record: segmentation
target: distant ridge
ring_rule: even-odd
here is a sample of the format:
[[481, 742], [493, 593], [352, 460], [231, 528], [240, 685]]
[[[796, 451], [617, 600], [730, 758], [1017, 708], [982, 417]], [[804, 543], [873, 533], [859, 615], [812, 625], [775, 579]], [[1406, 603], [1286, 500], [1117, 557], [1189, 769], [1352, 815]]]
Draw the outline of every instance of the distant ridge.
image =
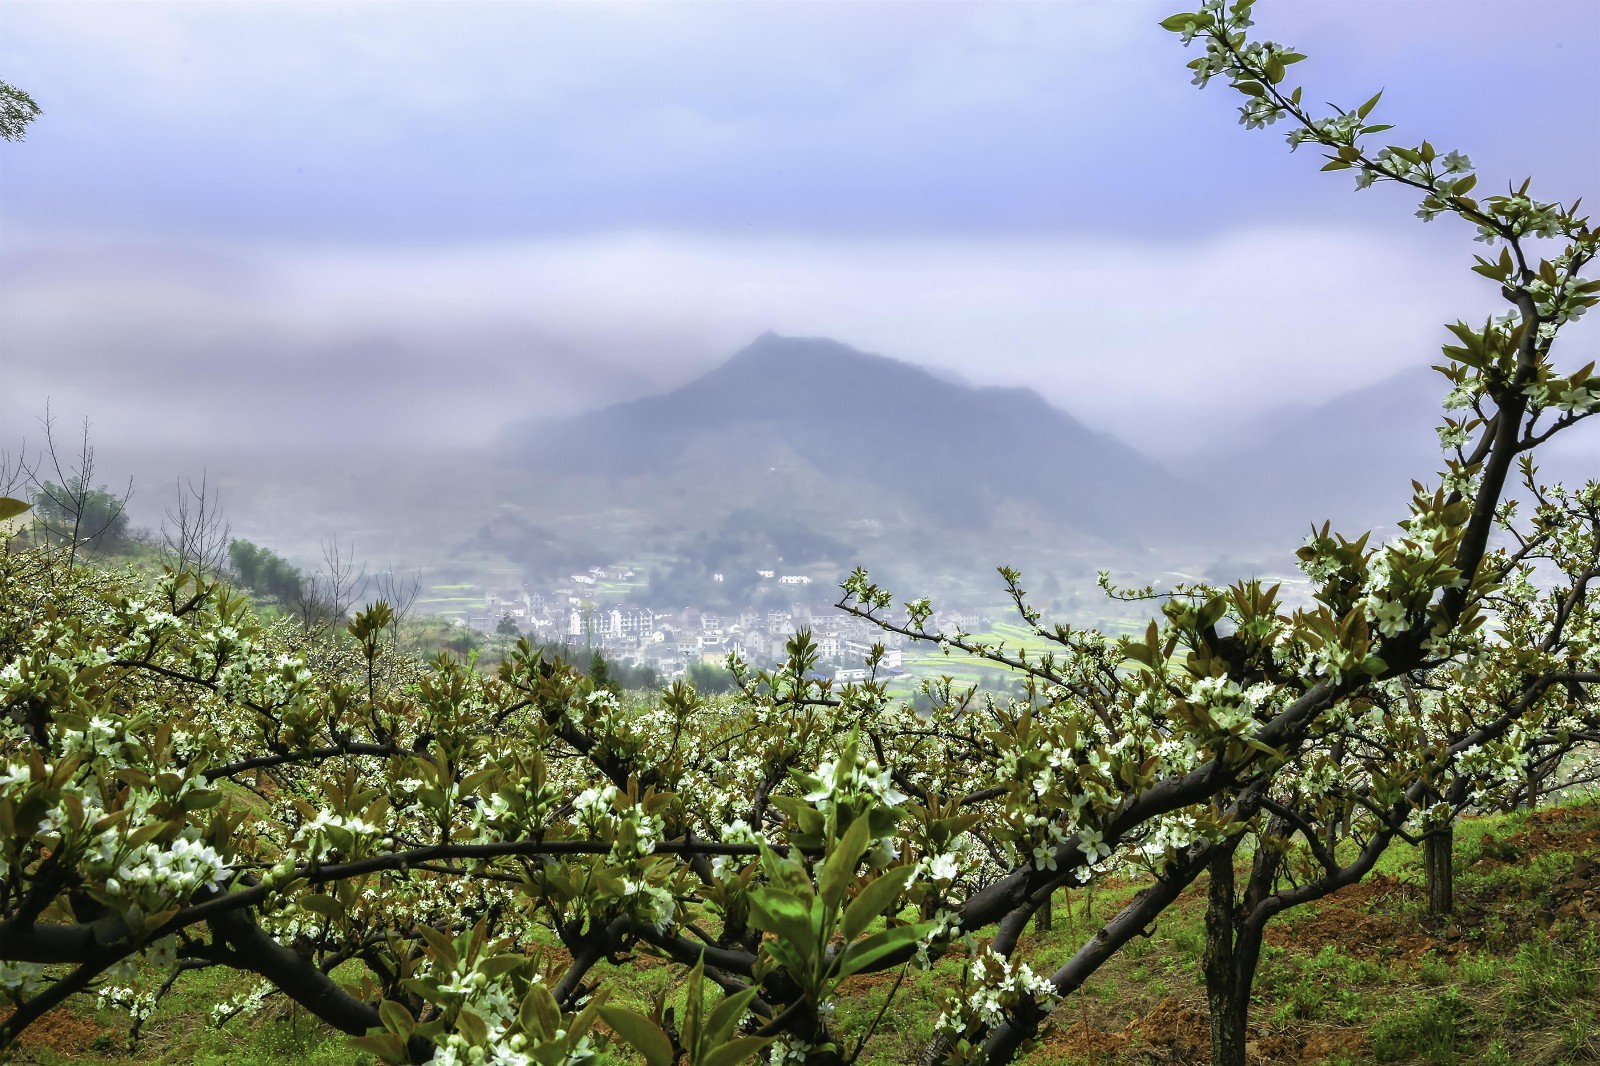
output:
[[[1315, 404], [1290, 406], [1260, 418], [1252, 434], [1228, 447], [1203, 449], [1189, 456], [1180, 471], [1230, 503], [1229, 526], [1260, 539], [1280, 541], [1301, 536], [1314, 524], [1327, 520], [1344, 532], [1391, 527], [1407, 513], [1413, 479], [1437, 487], [1445, 462], [1435, 430], [1443, 418], [1442, 400], [1449, 387], [1443, 377], [1429, 366], [1418, 366]], [[1575, 484], [1600, 474], [1600, 426], [1580, 425], [1539, 450], [1541, 479]]]
[[1394, 522], [1405, 515], [1412, 478], [1428, 480], [1443, 463], [1434, 431], [1446, 387], [1437, 372], [1422, 366], [1317, 403], [1290, 406], [1261, 416], [1248, 436], [1225, 447], [1202, 448], [1187, 456], [1180, 470], [1214, 490], [1232, 511], [1227, 523], [1273, 541], [1299, 537], [1315, 523], [1327, 520], [1346, 532]]
[[668, 480], [687, 494], [726, 495], [727, 481], [780, 472], [815, 484], [819, 478], [877, 507], [886, 503], [914, 509], [925, 523], [969, 530], [986, 528], [998, 512], [1034, 514], [1041, 522], [1104, 538], [1144, 538], [1172, 503], [1188, 501], [1188, 493], [1177, 478], [1115, 438], [1093, 431], [1028, 388], [976, 388], [893, 358], [862, 352], [831, 339], [786, 337], [768, 332], [703, 376], [675, 390], [568, 418], [519, 423], [506, 431], [504, 446], [519, 462], [600, 478]]

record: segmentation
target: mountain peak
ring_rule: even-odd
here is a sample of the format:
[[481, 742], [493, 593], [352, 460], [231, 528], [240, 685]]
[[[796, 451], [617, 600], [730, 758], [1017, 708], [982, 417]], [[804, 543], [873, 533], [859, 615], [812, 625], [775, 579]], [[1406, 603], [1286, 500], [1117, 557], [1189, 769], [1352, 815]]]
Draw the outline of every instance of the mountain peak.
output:
[[729, 358], [728, 363], [758, 360], [789, 359], [851, 361], [894, 364], [909, 369], [921, 371], [920, 367], [881, 355], [865, 352], [831, 338], [782, 335], [769, 330], [761, 334]]
[[[999, 505], [1014, 498], [1081, 529], [1125, 537], [1156, 516], [1156, 502], [1181, 491], [1170, 475], [1131, 449], [1086, 427], [1029, 388], [979, 388], [940, 377], [911, 363], [859, 350], [830, 338], [785, 336], [768, 331], [698, 379], [667, 393], [595, 411], [524, 439], [521, 449], [529, 459], [610, 476], [633, 474], [698, 482], [731, 477], [765, 448], [779, 447], [823, 481], [864, 499], [901, 501], [941, 520], [976, 527], [987, 525]], [[1024, 478], [996, 480], [995, 471], [1016, 469], [1020, 456], [1030, 473]], [[761, 473], [778, 470], [777, 460], [762, 460]]]
[[880, 407], [887, 401], [902, 407], [921, 405], [931, 410], [958, 403], [975, 391], [971, 386], [933, 373], [924, 367], [880, 354], [866, 352], [828, 337], [784, 336], [768, 330], [715, 369], [678, 390], [674, 395], [719, 394], [729, 401], [752, 390], [783, 403], [789, 410], [813, 409], [824, 417], [830, 411], [860, 416], [864, 405]]

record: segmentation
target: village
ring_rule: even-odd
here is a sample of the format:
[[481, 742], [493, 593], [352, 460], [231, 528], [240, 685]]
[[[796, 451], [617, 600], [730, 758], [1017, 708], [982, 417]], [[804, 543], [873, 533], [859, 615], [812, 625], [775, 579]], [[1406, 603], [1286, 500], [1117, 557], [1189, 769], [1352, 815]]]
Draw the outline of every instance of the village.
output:
[[[488, 592], [480, 609], [468, 611], [459, 621], [477, 631], [525, 634], [534, 643], [598, 651], [610, 661], [652, 670], [666, 682], [683, 677], [696, 663], [722, 667], [732, 653], [758, 669], [774, 666], [785, 659], [785, 646], [799, 629], [809, 630], [818, 653], [815, 674], [841, 682], [864, 680], [868, 675], [867, 660], [875, 644], [885, 648], [876, 670], [879, 677], [896, 677], [904, 674], [907, 639], [827, 606], [818, 606], [800, 594], [778, 609], [770, 605], [776, 592], [806, 593], [814, 583], [812, 576], [757, 570], [763, 602], [731, 612], [693, 606], [652, 605], [603, 595], [603, 590], [634, 581], [633, 569], [596, 566], [541, 588], [526, 582], [523, 588]], [[928, 624], [946, 631], [981, 629], [989, 620], [978, 613], [953, 610], [937, 613]]]

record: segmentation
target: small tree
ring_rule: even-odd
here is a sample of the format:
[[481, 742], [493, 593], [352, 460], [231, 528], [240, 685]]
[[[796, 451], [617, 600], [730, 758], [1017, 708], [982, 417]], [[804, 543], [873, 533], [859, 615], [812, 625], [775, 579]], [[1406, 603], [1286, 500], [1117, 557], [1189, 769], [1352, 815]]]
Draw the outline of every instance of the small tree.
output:
[[104, 485], [93, 487], [81, 477], [72, 476], [59, 483], [47, 479], [40, 482], [32, 494], [35, 515], [42, 535], [53, 542], [66, 546], [74, 555], [81, 550], [93, 551], [127, 542], [129, 535], [129, 523], [125, 508], [126, 496], [115, 495]]
[[191, 480], [178, 485], [176, 504], [165, 512], [161, 533], [161, 555], [164, 563], [176, 569], [191, 571], [205, 578], [220, 572], [229, 560], [231, 529], [222, 512], [220, 495], [208, 486], [206, 477], [203, 473], [198, 489]]
[[126, 508], [132, 493], [132, 480], [119, 496], [103, 485], [94, 486], [95, 450], [90, 441], [90, 424], [86, 418], [82, 424], [75, 454], [68, 454], [56, 437], [54, 417], [48, 408], [40, 421], [45, 443], [37, 456], [30, 460], [24, 447], [17, 457], [6, 479], [25, 487], [31, 501], [35, 535], [46, 542], [66, 548], [69, 565], [76, 561], [80, 551], [91, 553], [126, 542], [130, 533]]
[[292, 604], [306, 634], [333, 628], [344, 622], [351, 609], [364, 593], [368, 583], [365, 565], [357, 567], [353, 551], [348, 546], [342, 546], [336, 536], [321, 542], [321, 562], [316, 571], [298, 583]]

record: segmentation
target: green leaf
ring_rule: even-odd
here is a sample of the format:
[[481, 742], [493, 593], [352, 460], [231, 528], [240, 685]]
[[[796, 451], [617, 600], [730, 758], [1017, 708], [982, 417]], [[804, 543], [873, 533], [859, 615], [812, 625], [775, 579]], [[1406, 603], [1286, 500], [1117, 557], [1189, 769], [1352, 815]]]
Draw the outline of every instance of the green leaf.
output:
[[600, 987], [589, 998], [588, 1004], [570, 1020], [567, 1026], [567, 1042], [569, 1050], [576, 1047], [593, 1028], [598, 1017], [598, 1012], [605, 1004], [610, 992], [606, 988]]
[[522, 955], [509, 953], [495, 956], [479, 962], [476, 969], [492, 980], [511, 972], [524, 965], [527, 961], [527, 957]]
[[673, 1066], [674, 1052], [671, 1042], [664, 1031], [652, 1021], [634, 1011], [618, 1007], [602, 1006], [598, 1012], [605, 1022], [618, 1036], [642, 1055], [649, 1066]]
[[190, 811], [204, 810], [219, 805], [224, 797], [220, 791], [208, 791], [194, 790], [185, 794], [181, 802], [183, 809]]
[[841, 958], [837, 976], [842, 979], [860, 971], [897, 951], [915, 943], [934, 927], [934, 922], [921, 922], [887, 929], [850, 946]]
[[551, 993], [541, 984], [532, 984], [519, 1007], [519, 1020], [524, 1030], [541, 1040], [551, 1039], [558, 1030], [562, 1028], [560, 1010]]
[[860, 857], [869, 843], [869, 824], [865, 818], [856, 818], [845, 832], [823, 864], [818, 879], [820, 895], [827, 910], [831, 912], [839, 906], [849, 885], [854, 879], [854, 871]]
[[1196, 629], [1202, 631], [1216, 625], [1226, 614], [1227, 604], [1226, 600], [1219, 596], [1209, 600], [1197, 611], [1196, 624]]
[[151, 933], [161, 928], [178, 912], [178, 908], [174, 907], [145, 915], [143, 921], [143, 928], [146, 933]]
[[336, 899], [325, 894], [315, 894], [302, 897], [297, 903], [304, 909], [331, 919], [341, 917], [344, 913], [345, 907]]
[[814, 807], [797, 796], [778, 796], [771, 799], [772, 804], [786, 815], [800, 830], [799, 834], [790, 833], [791, 842], [799, 842], [804, 837], [803, 846], [809, 846], [812, 837], [821, 831], [823, 821], [822, 816]]
[[[133, 846], [139, 846], [149, 842], [165, 831], [167, 827], [166, 823], [157, 822], [148, 824], [135, 830], [128, 835], [129, 844]], [[63, 716], [57, 715], [58, 724]]]
[[901, 866], [888, 871], [868, 884], [847, 907], [843, 917], [842, 932], [847, 941], [853, 940], [863, 932], [875, 917], [894, 901], [903, 890], [913, 871], [913, 867]]
[[703, 952], [689, 976], [686, 987], [684, 1008], [679, 1037], [681, 1045], [693, 1056], [705, 1045], [701, 1022], [704, 1006], [702, 991], [704, 968]]
[[32, 508], [31, 504], [21, 500], [9, 497], [0, 497], [0, 521], [12, 518], [25, 512]]
[[758, 989], [753, 988], [727, 997], [714, 1009], [705, 1025], [706, 1041], [713, 1046], [727, 1041], [748, 1012], [750, 1002], [754, 999]]
[[1368, 100], [1357, 109], [1357, 115], [1358, 119], [1365, 119], [1379, 101], [1384, 91], [1381, 90]]
[[383, 1000], [379, 1006], [380, 1017], [386, 1029], [403, 1037], [409, 1037], [416, 1026], [415, 1018], [404, 1005], [392, 1000]]
[[416, 995], [431, 1003], [443, 1005], [450, 1001], [450, 993], [443, 992], [439, 983], [436, 978], [425, 976], [403, 979], [400, 983], [400, 988]]
[[483, 1017], [470, 1008], [463, 1007], [458, 1013], [456, 1021], [456, 1029], [471, 1045], [480, 1046], [488, 1042], [489, 1035], [488, 1026]]
[[1210, 16], [1191, 12], [1174, 14], [1162, 20], [1159, 24], [1162, 28], [1172, 32], [1182, 32], [1188, 24], [1192, 24], [1198, 27], [1206, 25], [1210, 22]]
[[410, 1061], [405, 1052], [405, 1040], [397, 1034], [390, 1032], [380, 1032], [352, 1038], [349, 1042], [356, 1047], [369, 1052], [388, 1063], [406, 1063]]
[[790, 942], [782, 939], [775, 939], [765, 943], [764, 948], [773, 959], [792, 976], [799, 980], [810, 972], [811, 949], [809, 945], [804, 955]]
[[735, 1066], [751, 1058], [772, 1042], [771, 1038], [766, 1038], [751, 1036], [741, 1036], [725, 1043], [711, 1051], [693, 1066]]
[[806, 950], [808, 954], [814, 949], [815, 936], [812, 929], [810, 907], [793, 894], [778, 889], [764, 888], [751, 891], [748, 896], [752, 925]]
[[437, 959], [443, 964], [444, 968], [452, 970], [458, 967], [459, 958], [453, 942], [441, 932], [429, 926], [421, 925], [417, 930], [427, 942], [434, 952]]

